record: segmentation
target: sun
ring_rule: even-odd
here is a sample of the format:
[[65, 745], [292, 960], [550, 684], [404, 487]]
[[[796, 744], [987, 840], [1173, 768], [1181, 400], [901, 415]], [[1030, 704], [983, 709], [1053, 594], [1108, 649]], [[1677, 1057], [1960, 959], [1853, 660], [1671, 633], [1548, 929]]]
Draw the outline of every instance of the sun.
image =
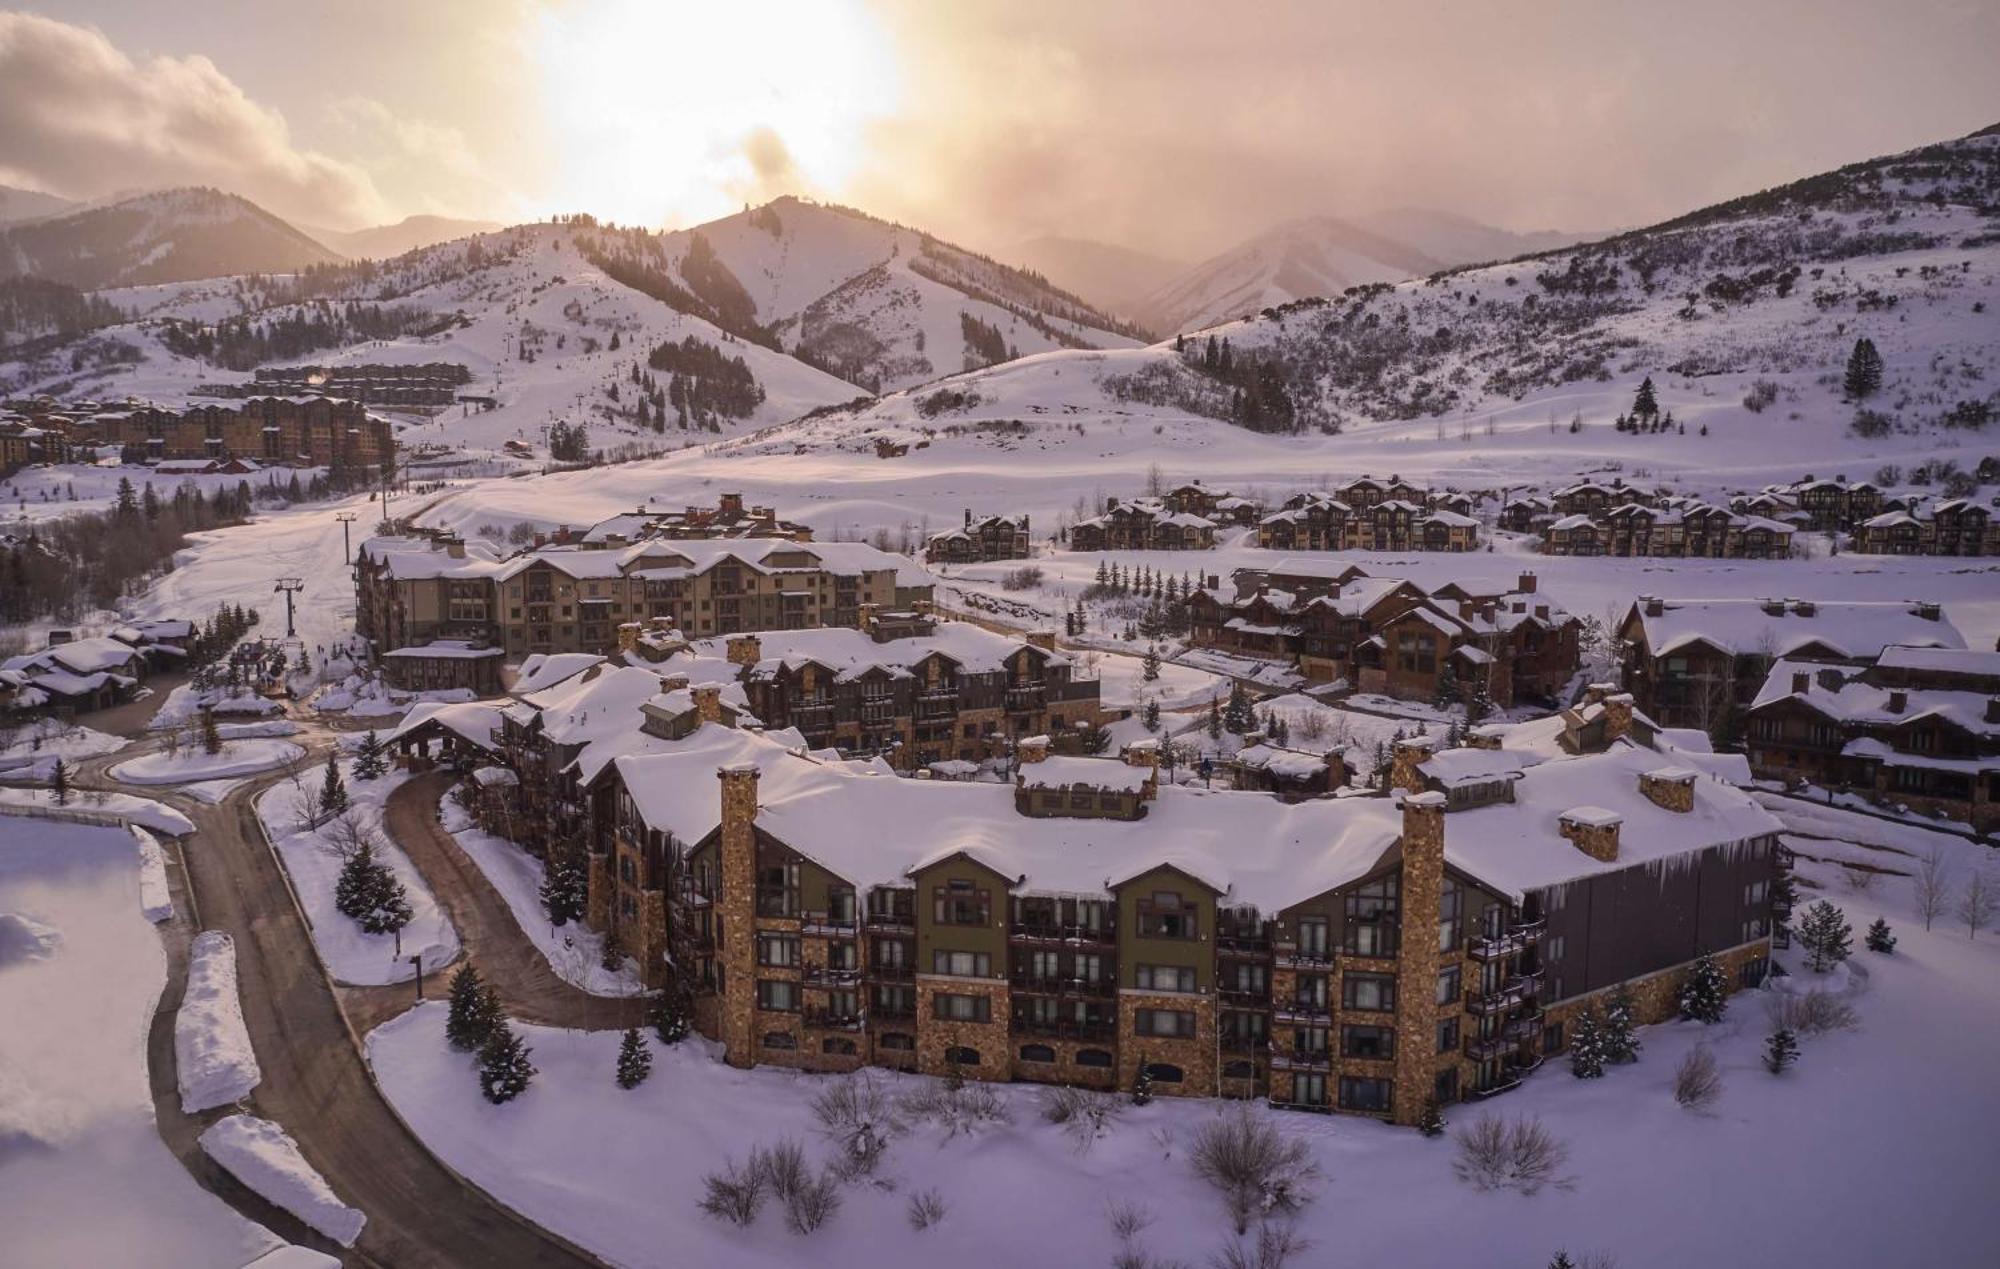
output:
[[596, 0], [543, 10], [534, 44], [537, 86], [556, 150], [551, 184], [560, 205], [619, 221], [654, 226], [695, 223], [735, 209], [747, 200], [788, 192], [837, 195], [865, 158], [870, 126], [894, 112], [900, 91], [890, 38], [859, 0], [679, 3], [665, 0]]

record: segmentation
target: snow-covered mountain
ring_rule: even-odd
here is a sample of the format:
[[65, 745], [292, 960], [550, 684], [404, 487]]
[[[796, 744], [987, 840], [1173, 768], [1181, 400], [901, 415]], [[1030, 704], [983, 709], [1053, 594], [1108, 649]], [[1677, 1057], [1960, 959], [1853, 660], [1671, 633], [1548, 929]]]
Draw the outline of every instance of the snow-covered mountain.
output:
[[0, 224], [22, 221], [55, 214], [76, 205], [72, 200], [38, 191], [0, 185]]
[[1106, 310], [1123, 316], [1132, 317], [1145, 297], [1162, 288], [1187, 268], [1187, 264], [1120, 245], [1084, 238], [1045, 235], [1020, 243], [1007, 253], [1009, 258]]
[[302, 226], [310, 236], [340, 254], [353, 259], [389, 259], [407, 252], [477, 234], [494, 232], [505, 227], [498, 222], [462, 219], [431, 215], [413, 215], [395, 223], [348, 231]]
[[1371, 232], [1417, 249], [1448, 268], [1472, 264], [1498, 262], [1561, 248], [1608, 235], [1559, 231], [1517, 232], [1488, 225], [1454, 213], [1429, 208], [1405, 207], [1352, 218], [1355, 224]]
[[248, 273], [288, 272], [337, 260], [337, 255], [291, 225], [244, 198], [211, 189], [189, 188], [146, 193], [107, 203], [85, 205], [26, 222], [0, 226], [0, 277], [30, 275], [86, 289], [171, 282]]
[[837, 375], [870, 391], [891, 390], [1049, 349], [1133, 346], [1138, 332], [1045, 280], [909, 228], [846, 208], [787, 198], [687, 230], [658, 235], [629, 230], [602, 230], [594, 248], [612, 272], [668, 302]]

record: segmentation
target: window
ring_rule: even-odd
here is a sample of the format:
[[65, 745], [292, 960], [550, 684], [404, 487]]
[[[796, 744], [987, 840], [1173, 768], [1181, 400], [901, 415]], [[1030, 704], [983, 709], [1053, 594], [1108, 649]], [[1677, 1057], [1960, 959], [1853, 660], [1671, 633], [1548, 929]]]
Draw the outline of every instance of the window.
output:
[[968, 1046], [950, 1046], [945, 1050], [944, 1059], [948, 1066], [978, 1066], [981, 1062], [981, 1055], [977, 1050]]
[[1109, 1068], [1114, 1064], [1111, 1053], [1101, 1049], [1087, 1048], [1078, 1050], [1074, 1057], [1074, 1064], [1080, 1067], [1099, 1068]]
[[1458, 1069], [1454, 1066], [1438, 1072], [1434, 1080], [1433, 1098], [1441, 1105], [1456, 1101], [1458, 1096]]
[[1135, 984], [1138, 989], [1168, 992], [1196, 992], [1196, 972], [1193, 968], [1157, 965], [1138, 965], [1135, 971]]
[[822, 1040], [822, 1050], [823, 1054], [849, 1056], [853, 1055], [857, 1052], [855, 1042], [851, 1039], [840, 1037], [830, 1037]]
[[1441, 887], [1438, 932], [1438, 951], [1448, 953], [1458, 946], [1462, 936], [1463, 891], [1455, 879], [1446, 876]]
[[837, 971], [858, 971], [858, 946], [855, 942], [842, 940], [829, 942], [827, 950], [827, 969]]
[[1396, 954], [1396, 923], [1399, 910], [1399, 880], [1394, 877], [1384, 877], [1358, 887], [1344, 898], [1346, 918], [1345, 949], [1351, 955], [1391, 957]]
[[1299, 1007], [1310, 1010], [1325, 1011], [1329, 996], [1327, 975], [1318, 974], [1300, 974], [1295, 981], [1295, 1002]]
[[1327, 1085], [1325, 1076], [1317, 1074], [1296, 1074], [1293, 1081], [1294, 1088], [1293, 1104], [1323, 1107], [1327, 1105]]
[[1324, 1027], [1300, 1027], [1293, 1030], [1293, 1052], [1298, 1056], [1304, 1058], [1324, 1058], [1330, 1053], [1330, 1042], [1328, 1029]]
[[1155, 892], [1149, 899], [1139, 901], [1139, 936], [1155, 938], [1192, 939], [1198, 935], [1195, 910], [1184, 905], [1182, 896], [1174, 892]]
[[759, 934], [758, 939], [758, 964], [771, 967], [796, 967], [800, 962], [800, 943], [796, 936], [778, 934]]
[[1057, 951], [1034, 951], [1029, 956], [1028, 973], [1031, 979], [1046, 981], [1061, 978], [1061, 955]]
[[1394, 1031], [1388, 1027], [1350, 1025], [1342, 1027], [1342, 1054], [1346, 1057], [1364, 1059], [1387, 1059], [1393, 1057], [1394, 1047]]
[[1021, 1046], [1019, 1053], [1020, 1060], [1024, 1062], [1048, 1064], [1055, 1063], [1055, 1053], [1052, 1047], [1044, 1044], [1029, 1044]]
[[1459, 1046], [1459, 1019], [1455, 1016], [1439, 1020], [1436, 1031], [1437, 1038], [1436, 1049], [1437, 1054], [1453, 1053]]
[[1343, 983], [1343, 1007], [1352, 1010], [1390, 1011], [1396, 1007], [1396, 979], [1387, 975], [1347, 974]]
[[988, 997], [947, 993], [938, 993], [933, 997], [935, 1018], [942, 1021], [951, 1021], [984, 1023], [990, 1021], [991, 1002]]
[[1436, 1003], [1443, 1005], [1456, 1001], [1460, 995], [1462, 974], [1461, 966], [1454, 964], [1442, 968], [1438, 974]]
[[1164, 1038], [1192, 1038], [1195, 1034], [1195, 1014], [1190, 1011], [1140, 1009], [1135, 1012], [1135, 1032], [1140, 1035]]
[[914, 1037], [906, 1033], [887, 1032], [877, 1036], [877, 1047], [884, 1050], [907, 1051], [912, 1051], [916, 1048]]
[[797, 1041], [795, 1036], [787, 1032], [768, 1032], [763, 1035], [761, 1042], [763, 1048], [773, 1050], [795, 1050], [797, 1046]]
[[1177, 1084], [1183, 1081], [1184, 1073], [1180, 1067], [1163, 1063], [1150, 1063], [1144, 1069], [1151, 1080], [1157, 1083]]
[[978, 953], [958, 951], [933, 950], [933, 974], [984, 978], [990, 976], [990, 954], [982, 952]]
[[1225, 1063], [1222, 1070], [1222, 1078], [1240, 1080], [1254, 1079], [1254, 1068], [1253, 1063], [1239, 1059]]
[[1339, 1082], [1339, 1104], [1342, 1109], [1369, 1112], [1383, 1112], [1391, 1109], [1393, 1088], [1390, 1080], [1352, 1077], [1342, 1077]]
[[1543, 1054], [1550, 1054], [1561, 1051], [1564, 1044], [1564, 1026], [1561, 1020], [1547, 1024], [1543, 1029], [1542, 1046]]
[[1324, 916], [1301, 917], [1298, 921], [1298, 954], [1302, 957], [1325, 960], [1329, 944], [1329, 920]]
[[1267, 966], [1256, 962], [1236, 962], [1231, 965], [1231, 977], [1228, 982], [1229, 990], [1259, 996], [1267, 994], [1269, 982]]
[[1738, 985], [1743, 988], [1751, 988], [1761, 985], [1767, 975], [1769, 964], [1765, 958], [1758, 957], [1745, 961], [1738, 971]]
[[1103, 958], [1096, 953], [1074, 955], [1071, 962], [1073, 978], [1081, 983], [1095, 985], [1103, 982]]
[[957, 925], [986, 925], [991, 923], [990, 892], [965, 880], [953, 880], [934, 889], [934, 919], [938, 924]]
[[796, 1011], [799, 1006], [799, 990], [797, 984], [778, 980], [758, 980], [757, 985], [758, 1008], [771, 1011]]

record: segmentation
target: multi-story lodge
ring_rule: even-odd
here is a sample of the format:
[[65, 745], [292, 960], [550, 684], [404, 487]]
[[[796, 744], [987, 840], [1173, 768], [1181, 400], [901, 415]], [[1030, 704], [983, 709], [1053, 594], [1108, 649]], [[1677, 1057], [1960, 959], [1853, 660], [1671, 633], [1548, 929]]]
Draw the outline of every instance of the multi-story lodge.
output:
[[1022, 641], [964, 623], [939, 623], [925, 616], [866, 613], [860, 628], [762, 632], [702, 640], [657, 662], [661, 673], [683, 673], [695, 682], [734, 679], [751, 714], [768, 728], [794, 729], [815, 749], [833, 748], [849, 756], [885, 755], [897, 768], [912, 769], [941, 761], [977, 761], [1005, 756], [1022, 738], [1052, 736], [1060, 747], [1076, 750], [1106, 720], [1097, 679], [1081, 675], [1070, 657], [1055, 650], [1052, 635], [1032, 634]]
[[318, 396], [259, 396], [235, 405], [191, 405], [179, 411], [145, 404], [68, 415], [48, 414], [34, 418], [37, 426], [64, 434], [66, 448], [123, 454], [129, 461], [146, 462], [180, 459], [248, 459], [264, 466], [313, 466], [360, 471], [394, 463], [397, 443], [390, 422], [370, 413], [358, 401]]
[[[722, 493], [714, 507], [690, 505], [679, 508], [638, 507], [635, 511], [610, 517], [586, 530], [580, 538], [583, 544], [620, 546], [646, 538], [677, 540], [732, 538], [780, 538], [800, 542], [813, 541], [813, 529], [803, 524], [779, 519], [771, 506], [746, 506], [741, 493]], [[558, 534], [558, 540], [568, 540], [568, 534]]]
[[1225, 598], [1213, 577], [1188, 600], [1191, 643], [1239, 654], [1294, 661], [1309, 681], [1327, 682], [1344, 678], [1361, 689], [1409, 699], [1435, 700], [1448, 671], [1467, 695], [1481, 690], [1496, 707], [1555, 698], [1578, 669], [1580, 621], [1539, 591], [1534, 574], [1521, 574], [1513, 591], [1485, 593], [1454, 583], [1429, 592], [1404, 579], [1370, 576], [1351, 566], [1320, 571], [1304, 565], [1282, 571], [1242, 570], [1235, 576], [1236, 597]]
[[1844, 476], [1828, 480], [1808, 475], [1788, 485], [1768, 485], [1753, 495], [1735, 498], [1730, 505], [1739, 513], [1781, 519], [1811, 531], [1831, 533], [1854, 530], [1860, 523], [1888, 509], [1881, 490], [1868, 482], [1848, 483]]
[[1255, 501], [1224, 490], [1204, 486], [1198, 478], [1167, 491], [1160, 497], [1170, 511], [1198, 516], [1220, 524], [1248, 525], [1255, 523], [1261, 513], [1261, 506]]
[[1828, 790], [1858, 791], [1878, 802], [1900, 804], [1967, 822], [1983, 834], [2000, 828], [2000, 652], [1890, 645], [1872, 665], [1831, 664], [1789, 659], [1775, 662], [1748, 711], [1747, 739], [1751, 765], [1758, 778], [1808, 781]]
[[1478, 548], [1478, 521], [1467, 513], [1441, 508], [1428, 510], [1417, 502], [1381, 497], [1359, 508], [1330, 493], [1306, 492], [1290, 497], [1279, 511], [1263, 518], [1258, 525], [1258, 543], [1262, 548], [1287, 550], [1468, 551]]
[[1774, 559], [1790, 557], [1795, 527], [1785, 521], [1734, 512], [1721, 507], [1684, 500], [1667, 500], [1657, 505], [1624, 503], [1597, 514], [1574, 513], [1552, 521], [1543, 528], [1540, 548], [1545, 554], [1585, 556], [1626, 556]]
[[1614, 477], [1609, 483], [1586, 480], [1555, 490], [1549, 499], [1551, 512], [1558, 518], [1577, 516], [1599, 516], [1613, 508], [1629, 504], [1653, 506], [1658, 496], [1652, 491], [1636, 486], [1627, 486], [1622, 477]]
[[906, 611], [929, 607], [931, 576], [910, 562], [859, 543], [797, 543], [785, 538], [647, 539], [628, 545], [548, 544], [500, 561], [450, 537], [376, 537], [360, 545], [355, 566], [357, 631], [382, 652], [443, 639], [472, 641], [503, 649], [509, 662], [536, 653], [584, 651], [607, 655], [618, 650], [621, 625], [652, 622], [697, 637], [761, 630], [793, 630], [832, 625], [859, 626], [866, 604], [878, 611]]
[[229, 395], [260, 393], [326, 393], [373, 405], [414, 406], [448, 406], [455, 402], [457, 389], [472, 380], [468, 367], [458, 363], [434, 362], [419, 364], [390, 364], [372, 363], [332, 366], [265, 367], [253, 372], [254, 387], [232, 391]]
[[926, 543], [926, 561], [932, 563], [961, 564], [1027, 558], [1032, 552], [1029, 518], [1025, 513], [1017, 516], [988, 515], [976, 518], [968, 507], [961, 527], [931, 534]]
[[1853, 535], [1850, 549], [1858, 553], [1900, 555], [1983, 556], [2000, 555], [2000, 522], [1989, 507], [1967, 498], [1948, 498], [1914, 510], [1894, 510], [1875, 515], [1863, 522]]
[[590, 924], [613, 931], [652, 983], [685, 966], [699, 1030], [720, 1042], [727, 1061], [839, 1072], [871, 1065], [966, 1077], [1128, 1088], [1143, 1068], [1162, 1093], [1261, 1097], [1282, 1106], [1351, 1111], [1414, 1124], [1426, 1106], [1508, 1090], [1564, 1044], [1569, 1020], [1618, 984], [1632, 986], [1644, 1021], [1670, 1016], [1684, 968], [1704, 951], [1722, 958], [1734, 984], [1758, 982], [1767, 962], [1778, 822], [1739, 790], [1606, 728], [1598, 753], [1568, 755], [1535, 723], [1496, 738], [1500, 749], [1432, 752], [1424, 740], [1397, 749], [1394, 796], [1304, 799], [1162, 786], [1151, 745], [1116, 760], [1054, 757], [1025, 741], [1014, 785], [886, 778], [768, 734], [705, 723], [655, 752], [616, 758], [612, 841], [591, 867]]
[[1669, 726], [1697, 727], [1712, 733], [1732, 732], [1740, 713], [1753, 702], [1771, 664], [1782, 658], [1852, 664], [1873, 663], [1889, 645], [1962, 649], [1966, 642], [1936, 603], [1778, 599], [1668, 599], [1643, 595], [1630, 607], [1617, 632], [1624, 645], [1624, 682], [1647, 714]]
[[1179, 550], [1206, 549], [1215, 546], [1216, 522], [1204, 516], [1174, 510], [1162, 499], [1147, 497], [1121, 503], [1115, 498], [1107, 499], [1107, 510], [1101, 515], [1075, 523], [1069, 530], [1069, 546], [1077, 551], [1129, 550]]

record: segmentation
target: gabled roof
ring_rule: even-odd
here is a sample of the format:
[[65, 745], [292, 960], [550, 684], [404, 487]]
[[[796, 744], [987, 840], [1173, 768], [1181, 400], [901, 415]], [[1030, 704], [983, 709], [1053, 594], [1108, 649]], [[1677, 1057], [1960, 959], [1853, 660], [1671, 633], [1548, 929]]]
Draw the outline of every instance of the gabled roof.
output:
[[1890, 644], [1964, 648], [1964, 637], [1947, 619], [1922, 617], [1914, 603], [1874, 601], [1830, 601], [1811, 603], [1811, 613], [1802, 612], [1799, 600], [1783, 603], [1783, 613], [1767, 613], [1764, 600], [1747, 598], [1666, 600], [1661, 615], [1647, 615], [1645, 601], [1636, 602], [1630, 612], [1641, 624], [1648, 650], [1656, 658], [1700, 641], [1736, 656], [1763, 652], [1780, 657], [1811, 645], [1821, 645], [1843, 656], [1872, 659]]

